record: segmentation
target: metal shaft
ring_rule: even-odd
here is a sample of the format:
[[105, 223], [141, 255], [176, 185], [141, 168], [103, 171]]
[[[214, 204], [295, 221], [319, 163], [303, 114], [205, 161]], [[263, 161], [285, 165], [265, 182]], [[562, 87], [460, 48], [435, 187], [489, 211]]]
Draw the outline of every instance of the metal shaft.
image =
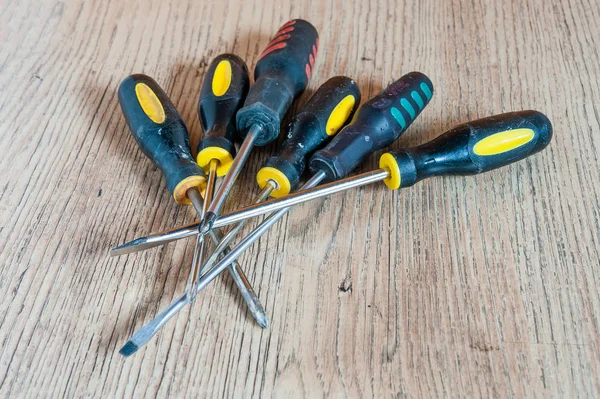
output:
[[[234, 282], [238, 288], [253, 317], [261, 328], [267, 328], [269, 324], [269, 319], [252, 286], [249, 282], [239, 263], [235, 262], [228, 270]], [[197, 212], [201, 215], [204, 205], [204, 201], [196, 188], [188, 190], [187, 195]], [[210, 238], [216, 246], [222, 239], [217, 230], [211, 230]], [[168, 311], [165, 315], [161, 314], [163, 318], [168, 316]], [[187, 292], [183, 295], [187, 297]], [[189, 302], [185, 301], [184, 304]], [[167, 317], [172, 317], [172, 315]]]
[[[385, 179], [389, 176], [389, 171], [385, 169], [379, 169], [375, 171], [364, 173], [356, 177], [344, 179], [336, 183], [331, 183], [315, 189], [310, 189], [319, 183], [325, 176], [322, 172], [317, 174], [304, 184], [300, 191], [291, 195], [296, 198], [309, 199], [317, 198], [347, 189], [365, 185]], [[201, 277], [196, 288], [196, 295], [233, 262], [251, 245], [286, 213], [292, 207], [290, 205], [279, 210], [268, 218], [228, 253], [211, 269]], [[168, 308], [137, 332], [133, 336], [123, 347], [120, 351], [124, 356], [128, 356], [135, 352], [138, 348], [147, 343], [154, 334], [188, 302], [186, 293], [173, 302]], [[279, 203], [291, 196], [278, 200], [272, 201]], [[191, 231], [197, 232], [195, 225]], [[262, 207], [269, 204], [261, 204]], [[304, 201], [295, 201], [299, 203]]]
[[[200, 279], [197, 286], [197, 290], [198, 292], [205, 288], [205, 287], [234, 261], [249, 247], [256, 241], [272, 226], [291, 209], [291, 205], [287, 207], [279, 210], [265, 220], [226, 255], [212, 268], [204, 275]], [[301, 190], [308, 189], [314, 187], [326, 177], [325, 173], [321, 171], [318, 172], [302, 186]]]
[[[229, 252], [228, 247], [231, 242], [239, 232], [246, 224], [249, 219], [247, 219], [239, 223], [226, 234], [207, 259], [202, 266], [201, 275], [204, 275], [208, 270], [216, 261], [219, 255], [225, 251]], [[266, 185], [256, 198], [254, 202], [256, 205], [267, 199], [275, 188], [277, 188], [277, 183], [269, 179]]]
[[[347, 178], [311, 189], [296, 192], [282, 198], [268, 201], [262, 204], [251, 205], [221, 216], [214, 222], [213, 228], [221, 227], [264, 214], [274, 212], [284, 208], [329, 195], [352, 188], [362, 186], [381, 181], [389, 177], [389, 171], [385, 169], [378, 169], [355, 176]], [[112, 249], [111, 254], [113, 256], [126, 254], [147, 249], [177, 240], [198, 234], [198, 222], [146, 237], [142, 237]]]
[[[189, 275], [186, 292], [188, 293], [188, 298], [191, 302], [195, 296], [195, 290], [193, 289], [200, 274], [200, 266], [202, 263], [205, 246], [205, 241], [202, 235], [198, 235], [197, 238], [194, 250], [194, 254]], [[217, 172], [217, 168], [220, 162], [216, 159], [212, 159], [209, 164], [209, 170], [202, 213], [202, 219], [206, 214], [207, 210], [210, 206], [214, 193], [216, 184]]]
[[251, 151], [258, 136], [262, 130], [261, 125], [254, 125], [249, 130], [229, 170], [223, 180], [222, 183], [214, 197], [198, 228], [200, 233], [204, 235], [211, 229], [214, 222], [217, 218], [225, 202]]

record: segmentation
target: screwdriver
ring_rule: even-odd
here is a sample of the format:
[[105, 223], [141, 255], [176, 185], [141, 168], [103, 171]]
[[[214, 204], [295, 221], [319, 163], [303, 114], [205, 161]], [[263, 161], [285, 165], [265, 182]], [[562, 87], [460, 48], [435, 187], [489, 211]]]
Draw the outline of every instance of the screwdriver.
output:
[[[200, 93], [198, 104], [198, 115], [203, 131], [203, 135], [197, 147], [197, 162], [208, 174], [204, 203], [202, 209], [196, 209], [201, 219], [211, 201], [216, 182], [216, 177], [225, 175], [231, 165], [235, 151], [233, 140], [236, 128], [235, 123], [235, 114], [241, 106], [248, 92], [249, 84], [248, 70], [244, 61], [238, 56], [231, 54], [222, 54], [214, 58], [207, 70]], [[268, 324], [268, 319], [263, 309], [257, 309], [258, 322], [264, 329]], [[194, 251], [194, 259], [201, 257], [198, 244]], [[232, 276], [237, 272], [232, 270]], [[242, 292], [243, 296], [248, 292]], [[233, 265], [231, 270], [237, 266]]]
[[[408, 187], [427, 177], [450, 174], [465, 175], [482, 173], [520, 160], [541, 150], [547, 146], [552, 136], [552, 125], [546, 116], [540, 112], [528, 110], [493, 116], [459, 125], [431, 142], [415, 148], [386, 153], [381, 156], [379, 169], [296, 193], [291, 194], [283, 198], [256, 205], [246, 207], [219, 218], [214, 226], [218, 227], [267, 213], [350, 189], [382, 181], [391, 189]], [[191, 236], [197, 232], [196, 225], [188, 225], [171, 231], [179, 230], [179, 236], [168, 241]], [[411, 157], [416, 166], [410, 167], [410, 162], [396, 160]], [[163, 241], [153, 245], [165, 244], [164, 235], [159, 235]]]
[[[545, 115], [537, 111], [527, 110], [496, 115], [473, 121], [457, 126], [425, 144], [416, 147], [384, 153], [380, 158], [378, 169], [294, 193], [282, 198], [259, 205], [249, 206], [236, 211], [237, 220], [271, 212], [350, 189], [381, 181], [392, 190], [409, 187], [422, 180], [433, 176], [455, 175], [464, 176], [480, 174], [519, 161], [544, 149], [550, 143], [553, 132], [551, 123]], [[214, 225], [221, 224], [221, 217]], [[316, 157], [311, 158], [311, 166]]]
[[[190, 151], [189, 137], [186, 126], [175, 107], [166, 94], [154, 80], [146, 75], [136, 74], [125, 78], [119, 88], [118, 94], [120, 106], [132, 134], [143, 153], [160, 169], [165, 177], [168, 189], [178, 203], [185, 204], [192, 203], [197, 211], [203, 208], [203, 200], [199, 192], [206, 188], [206, 178], [203, 170], [194, 161]], [[231, 269], [231, 274], [243, 297], [259, 325], [264, 326], [268, 325], [268, 319], [262, 306], [239, 265]], [[220, 237], [216, 233], [210, 237], [217, 243], [220, 241]]]
[[[519, 161], [544, 149], [552, 139], [552, 125], [546, 116], [540, 112], [528, 110], [497, 115], [466, 123], [453, 128], [430, 142], [417, 147], [384, 153], [380, 158], [379, 169], [303, 191], [257, 206], [264, 207], [272, 204], [290, 206], [329, 195], [334, 193], [380, 181], [392, 190], [409, 187], [429, 177], [448, 175], [477, 175]], [[137, 332], [126, 345], [142, 345], [149, 340], [145, 330], [153, 324], [164, 324], [159, 316], [149, 324]], [[216, 265], [209, 273], [202, 278], [199, 286], [201, 290], [208, 283], [205, 279], [212, 276], [220, 265]]]
[[[288, 128], [288, 135], [277, 155], [268, 159], [261, 171], [264, 175], [264, 179], [259, 178], [259, 185], [272, 188], [263, 192], [266, 198], [271, 194], [275, 196], [284, 195], [297, 185], [306, 166], [308, 156], [327, 140], [338, 132], [342, 125], [349, 120], [360, 101], [360, 90], [353, 80], [344, 76], [339, 76], [330, 79], [322, 85], [294, 117]], [[159, 316], [151, 327], [146, 328], [146, 340], [156, 333], [165, 322], [175, 314], [187, 303], [185, 294], [176, 300], [164, 311]], [[244, 223], [240, 223], [218, 243], [217, 249], [227, 247], [227, 240], [233, 238], [240, 227]], [[273, 185], [265, 183], [270, 180], [275, 181]], [[264, 195], [260, 193], [259, 199]], [[135, 347], [129, 346], [130, 350]]]
[[[312, 153], [330, 139], [350, 120], [360, 101], [360, 91], [356, 83], [350, 78], [343, 75], [331, 78], [321, 85], [308, 101], [297, 113], [288, 127], [286, 138], [277, 154], [269, 158], [258, 172], [256, 177], [258, 185], [262, 190], [257, 197], [254, 203], [259, 203], [270, 196], [274, 198], [279, 198], [289, 194], [298, 184], [307, 164], [308, 158]], [[245, 225], [246, 220], [241, 222], [226, 234], [205, 262], [201, 273], [202, 275]]]
[[[327, 177], [334, 181], [338, 176], [343, 177], [373, 152], [390, 144], [398, 138], [409, 126], [431, 99], [433, 92], [433, 87], [428, 77], [418, 72], [411, 72], [390, 85], [383, 91], [361, 106], [351, 124], [347, 126], [324, 148], [311, 157], [311, 169], [314, 175], [302, 186], [301, 190], [311, 188]], [[280, 209], [268, 218], [219, 261], [216, 265], [200, 278], [196, 287], [196, 294], [206, 287], [210, 282], [289, 210], [290, 206]], [[178, 303], [177, 301], [137, 332], [133, 336], [121, 349], [121, 353], [127, 356], [146, 343], [166, 321], [172, 317]], [[285, 201], [289, 196], [272, 201], [277, 202]], [[256, 205], [253, 207], [264, 207], [269, 203]], [[320, 160], [313, 167], [314, 159]], [[328, 159], [334, 167], [329, 167]], [[401, 124], [398, 115], [403, 119]]]
[[[278, 138], [281, 121], [294, 99], [302, 93], [309, 81], [317, 52], [318, 36], [316, 29], [308, 22], [300, 19], [296, 19], [283, 24], [261, 55], [254, 71], [255, 83], [251, 88], [243, 106], [236, 114], [237, 131], [245, 138], [239, 150], [211, 203], [200, 223], [197, 245], [203, 254], [204, 241], [203, 237], [208, 233], [221, 210], [253, 146], [263, 146]], [[201, 259], [197, 259], [192, 265], [190, 276], [198, 276]], [[195, 296], [195, 282], [188, 286], [188, 295], [192, 300]]]
[[[312, 188], [324, 180], [332, 181], [342, 179], [372, 153], [391, 144], [401, 136], [429, 102], [433, 93], [433, 86], [428, 77], [419, 72], [411, 72], [390, 85], [382, 92], [368, 101], [358, 110], [356, 118], [346, 127], [323, 149], [318, 151], [311, 157], [310, 166], [312, 177], [302, 186], [301, 190]], [[288, 207], [279, 210], [267, 218], [224, 257], [199, 280], [198, 291], [203, 288], [263, 234], [292, 208]]]
[[[324, 149], [317, 152], [313, 157], [313, 174], [311, 185], [315, 185], [314, 180], [322, 180], [327, 177], [331, 180], [336, 180], [344, 177], [370, 154], [392, 143], [404, 132], [427, 104], [433, 95], [433, 86], [428, 77], [419, 72], [411, 72], [388, 86], [384, 91], [372, 98], [360, 107], [350, 125], [346, 126]], [[141, 237], [112, 249], [111, 256], [117, 256], [143, 250], [197, 234], [198, 222], [145, 237]], [[289, 196], [262, 204], [249, 206], [221, 216], [214, 222], [213, 227], [218, 228], [266, 213], [281, 210], [286, 200], [298, 194], [290, 194]], [[306, 182], [304, 189], [309, 188]]]

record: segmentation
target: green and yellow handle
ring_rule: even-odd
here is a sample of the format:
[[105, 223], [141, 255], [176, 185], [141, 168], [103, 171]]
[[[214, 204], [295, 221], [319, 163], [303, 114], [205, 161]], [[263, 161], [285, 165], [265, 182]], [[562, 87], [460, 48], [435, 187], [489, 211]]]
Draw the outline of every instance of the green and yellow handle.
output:
[[403, 149], [383, 154], [380, 159], [380, 168], [389, 170], [390, 176], [383, 182], [391, 189], [408, 187], [428, 177], [443, 175], [473, 175], [483, 173], [521, 160], [544, 149], [551, 141], [553, 129], [550, 121], [544, 114], [531, 110], [512, 112], [489, 117], [466, 123], [453, 128], [430, 142], [413, 148]]
[[243, 104], [249, 89], [249, 82], [248, 69], [244, 61], [238, 56], [231, 54], [223, 54], [218, 56], [211, 62], [204, 79], [200, 94], [198, 106], [198, 114], [204, 134], [197, 147], [197, 163], [207, 172], [211, 161], [215, 159], [219, 161], [216, 175], [221, 176], [227, 174], [235, 155], [234, 139], [236, 131], [236, 113]]
[[433, 84], [427, 76], [419, 72], [410, 72], [391, 84], [378, 94], [366, 102], [360, 107], [351, 123], [347, 126], [323, 149], [316, 152], [311, 158], [309, 165], [312, 173], [325, 172], [327, 182], [344, 178], [366, 158], [372, 153], [389, 145], [400, 137], [428, 104], [433, 94]]
[[257, 174], [257, 183], [263, 189], [269, 180], [277, 182], [277, 187], [270, 195], [275, 198], [283, 197], [295, 189], [306, 167], [307, 159], [311, 154], [339, 132], [341, 128], [350, 121], [360, 102], [360, 90], [356, 83], [351, 78], [344, 76], [337, 76], [325, 81], [294, 117], [288, 128], [286, 138], [277, 154], [269, 158]]
[[195, 187], [201, 192], [206, 186], [206, 178], [203, 170], [195, 162], [190, 152], [190, 143], [187, 129], [181, 117], [175, 107], [166, 94], [154, 80], [148, 76], [141, 74], [135, 74], [124, 79], [119, 88], [118, 95], [121, 108], [132, 134], [143, 153], [160, 169], [165, 177], [168, 189], [178, 203], [185, 204], [190, 204], [187, 194], [188, 189]]

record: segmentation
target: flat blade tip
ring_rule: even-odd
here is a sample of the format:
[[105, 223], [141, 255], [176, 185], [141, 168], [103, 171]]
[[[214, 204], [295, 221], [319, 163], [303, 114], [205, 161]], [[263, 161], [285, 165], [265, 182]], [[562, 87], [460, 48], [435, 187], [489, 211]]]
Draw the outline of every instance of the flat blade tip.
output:
[[139, 346], [134, 343], [130, 340], [120, 349], [119, 353], [125, 357], [129, 357], [139, 349]]
[[110, 256], [114, 257], [115, 256], [125, 255], [143, 249], [139, 247], [147, 242], [147, 237], [142, 237], [126, 243], [116, 247], [113, 247], [110, 252]]

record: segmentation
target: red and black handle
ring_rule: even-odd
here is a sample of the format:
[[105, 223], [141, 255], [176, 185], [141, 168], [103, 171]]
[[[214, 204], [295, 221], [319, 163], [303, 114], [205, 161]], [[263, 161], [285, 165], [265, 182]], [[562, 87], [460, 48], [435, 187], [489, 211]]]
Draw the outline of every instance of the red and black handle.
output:
[[296, 19], [288, 22], [282, 26], [263, 52], [254, 70], [255, 83], [250, 89], [244, 105], [237, 114], [237, 126], [239, 132], [243, 137], [252, 126], [259, 125], [262, 129], [254, 144], [262, 147], [278, 138], [281, 123], [293, 100], [303, 92], [307, 85], [312, 72], [318, 47], [318, 34], [313, 25], [303, 19]]

